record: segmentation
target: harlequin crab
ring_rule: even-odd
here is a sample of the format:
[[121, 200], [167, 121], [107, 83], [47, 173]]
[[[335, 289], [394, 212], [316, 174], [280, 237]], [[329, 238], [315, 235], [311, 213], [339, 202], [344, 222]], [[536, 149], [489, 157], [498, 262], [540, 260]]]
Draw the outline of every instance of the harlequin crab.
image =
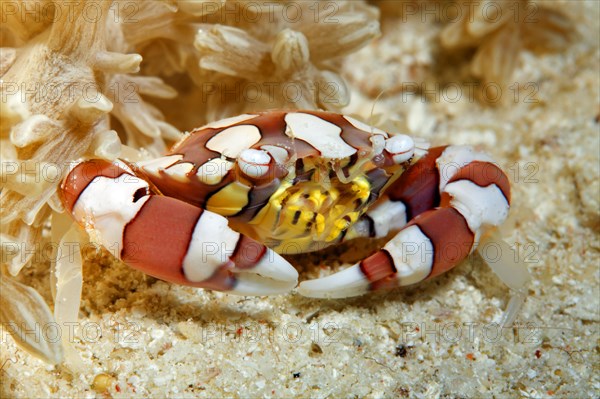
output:
[[[189, 133], [164, 157], [136, 164], [125, 161], [90, 160], [77, 164], [60, 187], [64, 206], [97, 242], [108, 248], [118, 248], [119, 258], [127, 264], [148, 274], [170, 282], [245, 295], [267, 295], [288, 292], [297, 286], [298, 272], [280, 255], [313, 251], [359, 237], [377, 238], [395, 234], [381, 249], [347, 269], [324, 278], [302, 282], [297, 289], [304, 296], [339, 298], [360, 295], [372, 290], [408, 285], [434, 277], [454, 267], [476, 249], [481, 240], [507, 219], [510, 200], [510, 185], [507, 177], [490, 157], [467, 146], [428, 147], [425, 143], [401, 134], [392, 135], [348, 116], [318, 111], [271, 111], [242, 115], [208, 124]], [[488, 262], [511, 288], [522, 289], [526, 279], [514, 275], [516, 266], [503, 261], [500, 266]]]

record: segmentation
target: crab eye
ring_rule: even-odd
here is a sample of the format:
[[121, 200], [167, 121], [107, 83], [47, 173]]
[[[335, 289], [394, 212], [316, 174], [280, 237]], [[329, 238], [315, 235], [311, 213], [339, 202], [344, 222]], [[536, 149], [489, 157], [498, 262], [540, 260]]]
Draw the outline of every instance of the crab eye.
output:
[[413, 139], [409, 136], [401, 134], [398, 134], [386, 140], [385, 145], [385, 149], [392, 157], [393, 161], [397, 164], [399, 164], [408, 160], [413, 156], [415, 147]]
[[269, 171], [269, 166], [271, 161], [271, 157], [269, 153], [263, 150], [251, 149], [245, 149], [239, 154], [238, 163], [239, 167], [242, 172], [249, 177], [254, 178], [260, 178], [265, 176]]

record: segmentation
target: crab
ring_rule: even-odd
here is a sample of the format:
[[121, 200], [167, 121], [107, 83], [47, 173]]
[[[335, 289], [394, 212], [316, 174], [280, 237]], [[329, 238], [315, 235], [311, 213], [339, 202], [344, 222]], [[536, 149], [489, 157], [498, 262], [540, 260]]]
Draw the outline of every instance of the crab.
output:
[[[484, 243], [498, 239], [497, 227], [507, 219], [510, 203], [510, 185], [507, 176], [488, 155], [467, 146], [453, 145], [429, 148], [427, 143], [403, 134], [391, 134], [346, 115], [319, 111], [268, 111], [237, 116], [208, 124], [185, 135], [165, 156], [136, 164], [119, 159], [112, 162], [98, 159], [80, 162], [72, 168], [61, 185], [61, 200], [76, 222], [85, 228], [93, 240], [116, 253], [123, 262], [152, 276], [174, 283], [244, 295], [271, 295], [289, 292], [298, 286], [298, 272], [282, 255], [315, 251], [356, 238], [380, 238], [392, 235], [383, 247], [349, 268], [323, 278], [301, 282], [296, 291], [305, 296], [321, 298], [341, 298], [365, 294], [369, 291], [409, 285], [438, 276], [457, 265]], [[525, 269], [507, 253], [493, 259], [482, 251], [482, 257], [508, 286], [516, 291], [505, 315], [505, 322], [513, 319], [529, 277]]]

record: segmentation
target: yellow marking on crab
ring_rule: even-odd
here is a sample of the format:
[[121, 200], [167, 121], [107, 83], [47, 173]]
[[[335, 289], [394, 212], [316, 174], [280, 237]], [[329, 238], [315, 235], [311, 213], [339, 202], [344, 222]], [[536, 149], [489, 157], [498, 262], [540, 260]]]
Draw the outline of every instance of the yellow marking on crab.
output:
[[[275, 250], [282, 253], [297, 253], [321, 249], [326, 247], [338, 241], [344, 231], [351, 225], [356, 222], [365, 211], [364, 207], [370, 196], [370, 183], [364, 175], [357, 176], [348, 183], [341, 183], [336, 177], [332, 178], [330, 187], [324, 187], [321, 177], [313, 175], [313, 180], [292, 183], [293, 179], [286, 179], [270, 198], [268, 202], [249, 223], [255, 238], [267, 243]], [[305, 163], [305, 170], [315, 166], [314, 160], [307, 159]], [[316, 163], [319, 167], [323, 165]]]
[[313, 206], [317, 209], [321, 208], [326, 200], [329, 198], [323, 194], [320, 190], [312, 190], [310, 191], [308, 200], [313, 203]]
[[239, 213], [248, 202], [248, 193], [251, 188], [239, 182], [236, 181], [224, 187], [210, 198], [207, 203], [206, 209], [224, 216], [230, 216]]
[[344, 230], [348, 228], [362, 215], [358, 212], [352, 212], [345, 215], [350, 218], [350, 221], [344, 218], [338, 219], [334, 222], [334, 225], [326, 239], [327, 242], [330, 242], [336, 239]]
[[326, 225], [325, 224], [325, 218], [322, 214], [318, 214], [317, 213], [315, 222], [316, 224], [316, 230], [318, 235], [321, 235], [325, 230]]
[[281, 185], [271, 196], [268, 203], [264, 206], [250, 222], [251, 224], [266, 230], [271, 230], [277, 227], [278, 216], [282, 208], [282, 201], [289, 196], [288, 188], [292, 186], [291, 182], [283, 181]]
[[359, 176], [353, 180], [352, 190], [356, 193], [356, 195], [360, 200], [364, 202], [369, 198], [370, 194], [370, 185], [367, 179], [363, 176]]

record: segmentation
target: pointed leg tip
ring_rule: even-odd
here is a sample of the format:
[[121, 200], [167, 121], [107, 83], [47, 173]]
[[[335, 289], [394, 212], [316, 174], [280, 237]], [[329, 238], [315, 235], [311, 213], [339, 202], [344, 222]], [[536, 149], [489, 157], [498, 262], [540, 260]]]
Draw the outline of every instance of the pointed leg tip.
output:
[[267, 251], [263, 257], [256, 265], [253, 269], [256, 273], [279, 281], [292, 282], [297, 285], [299, 276], [298, 271], [285, 259], [280, 255], [268, 248]]
[[235, 286], [228, 293], [237, 295], [254, 296], [266, 296], [284, 294], [293, 290], [297, 286], [297, 281], [280, 281], [267, 278], [254, 274], [245, 273], [241, 274], [237, 274]]
[[241, 295], [257, 295], [257, 296], [282, 294], [290, 292], [297, 286], [299, 274], [295, 268], [286, 260], [280, 255], [269, 249], [268, 248], [266, 253], [257, 264], [250, 268], [233, 270], [235, 275], [236, 283], [233, 289], [229, 293]]
[[299, 294], [307, 297], [320, 298], [331, 298], [329, 299], [350, 297], [362, 295], [369, 291], [370, 283], [360, 271], [358, 264], [342, 271], [326, 277], [318, 279], [301, 282], [297, 290]]

